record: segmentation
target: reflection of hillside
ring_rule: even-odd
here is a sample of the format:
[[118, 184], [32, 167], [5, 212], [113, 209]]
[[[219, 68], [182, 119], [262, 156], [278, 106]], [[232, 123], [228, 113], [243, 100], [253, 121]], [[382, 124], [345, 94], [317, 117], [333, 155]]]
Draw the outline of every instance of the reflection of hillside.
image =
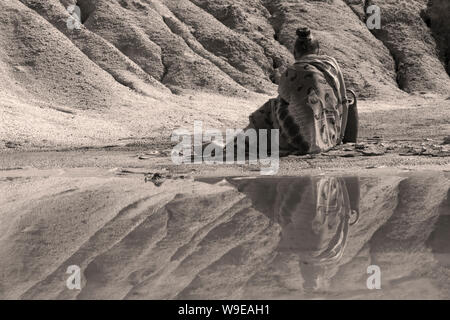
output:
[[[441, 266], [433, 251], [440, 245], [431, 245], [429, 239], [434, 229], [441, 242], [445, 238], [442, 228], [449, 232], [448, 226], [438, 225], [441, 215], [449, 210], [446, 198], [450, 185], [448, 178], [430, 175], [416, 175], [401, 181], [396, 189], [396, 205], [385, 223], [379, 227], [364, 247], [351, 262], [341, 268], [333, 281], [336, 290], [349, 287], [350, 280], [354, 278], [354, 268], [364, 261], [365, 265], [374, 264], [378, 265], [383, 272], [382, 283], [383, 292], [372, 292], [372, 297], [411, 298], [417, 298], [424, 295], [430, 298], [439, 298], [436, 288], [445, 285], [438, 280]], [[356, 298], [363, 293], [355, 291]], [[362, 280], [360, 290], [364, 284]]]
[[[395, 298], [448, 296], [450, 292], [450, 276], [448, 266], [448, 203], [446, 199], [450, 183], [444, 176], [427, 175], [348, 178], [320, 177], [233, 179], [169, 180], [158, 188], [135, 177], [112, 177], [108, 172], [91, 178], [47, 173], [43, 175], [0, 181], [0, 190], [4, 196], [0, 204], [0, 226], [2, 233], [0, 240], [0, 298], [138, 298], [157, 299], [192, 298], [337, 298], [380, 297]], [[66, 266], [78, 264], [83, 271], [82, 292], [65, 290]], [[370, 293], [365, 286], [367, 265], [378, 264], [382, 271], [382, 291]], [[30, 191], [30, 187], [39, 186], [29, 198], [22, 197]], [[20, 208], [16, 201], [22, 198]]]

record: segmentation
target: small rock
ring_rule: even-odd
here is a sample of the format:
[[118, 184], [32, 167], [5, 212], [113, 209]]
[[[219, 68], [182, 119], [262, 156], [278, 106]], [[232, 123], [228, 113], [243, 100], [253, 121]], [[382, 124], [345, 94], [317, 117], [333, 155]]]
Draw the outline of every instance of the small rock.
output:
[[144, 154], [150, 156], [155, 156], [160, 155], [160, 152], [156, 150], [151, 150], [153, 151], [149, 151]]
[[340, 155], [340, 157], [347, 158], [356, 157], [360, 154], [358, 154], [354, 152], [350, 153], [348, 153]]
[[5, 143], [5, 147], [8, 148], [16, 148], [20, 146], [20, 144], [13, 142], [11, 142], [9, 141]]
[[386, 168], [386, 166], [382, 165], [381, 166], [373, 165], [371, 166], [367, 166], [366, 169], [377, 169]]
[[166, 179], [162, 174], [158, 173], [147, 173], [145, 177], [145, 181], [146, 183], [150, 181], [151, 182], [157, 187], [159, 187], [163, 184]]
[[443, 145], [447, 145], [450, 144], [450, 136], [448, 136], [444, 138]]
[[377, 156], [384, 155], [386, 152], [386, 148], [378, 146], [372, 145], [368, 145], [370, 146], [366, 146], [366, 148], [360, 151], [363, 155], [368, 156]]

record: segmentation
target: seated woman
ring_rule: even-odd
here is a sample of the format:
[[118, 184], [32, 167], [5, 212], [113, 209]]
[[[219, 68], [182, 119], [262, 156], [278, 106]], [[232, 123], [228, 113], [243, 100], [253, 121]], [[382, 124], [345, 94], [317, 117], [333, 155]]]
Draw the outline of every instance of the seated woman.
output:
[[281, 77], [278, 91], [279, 97], [270, 100], [249, 117], [250, 123], [247, 129], [280, 129], [280, 154], [299, 154], [316, 153], [326, 151], [343, 142], [356, 142], [358, 125], [357, 120], [356, 99], [350, 111], [349, 108], [343, 75], [338, 64], [334, 58], [320, 54], [319, 42], [312, 35], [308, 28], [299, 28], [297, 32], [297, 38], [294, 51], [296, 62], [288, 68]]

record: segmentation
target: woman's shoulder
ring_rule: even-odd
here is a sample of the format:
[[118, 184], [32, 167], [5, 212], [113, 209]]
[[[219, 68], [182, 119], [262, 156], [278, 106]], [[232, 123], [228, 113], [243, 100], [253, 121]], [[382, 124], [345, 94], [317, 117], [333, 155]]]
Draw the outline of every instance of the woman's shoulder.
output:
[[328, 55], [320, 54], [309, 54], [311, 55], [306, 55], [296, 60], [294, 64], [293, 65], [294, 67], [299, 65], [313, 63], [320, 63], [327, 62], [333, 64], [337, 64], [337, 60], [335, 58]]
[[317, 55], [316, 58], [321, 60], [324, 61], [331, 62], [337, 64], [337, 60], [333, 57], [328, 55], [323, 54], [321, 55]]

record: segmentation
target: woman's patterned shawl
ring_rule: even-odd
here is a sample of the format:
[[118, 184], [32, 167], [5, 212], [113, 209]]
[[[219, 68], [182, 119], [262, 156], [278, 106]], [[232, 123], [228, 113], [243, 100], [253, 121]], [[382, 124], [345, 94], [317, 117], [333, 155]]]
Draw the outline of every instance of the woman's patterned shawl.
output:
[[342, 142], [347, 123], [348, 107], [344, 79], [338, 64], [334, 58], [323, 55], [307, 55], [298, 60], [288, 68], [281, 78], [278, 91], [279, 95], [277, 99], [272, 99], [250, 116], [250, 127], [257, 129], [280, 129], [280, 148], [299, 153], [315, 153], [328, 150]]

